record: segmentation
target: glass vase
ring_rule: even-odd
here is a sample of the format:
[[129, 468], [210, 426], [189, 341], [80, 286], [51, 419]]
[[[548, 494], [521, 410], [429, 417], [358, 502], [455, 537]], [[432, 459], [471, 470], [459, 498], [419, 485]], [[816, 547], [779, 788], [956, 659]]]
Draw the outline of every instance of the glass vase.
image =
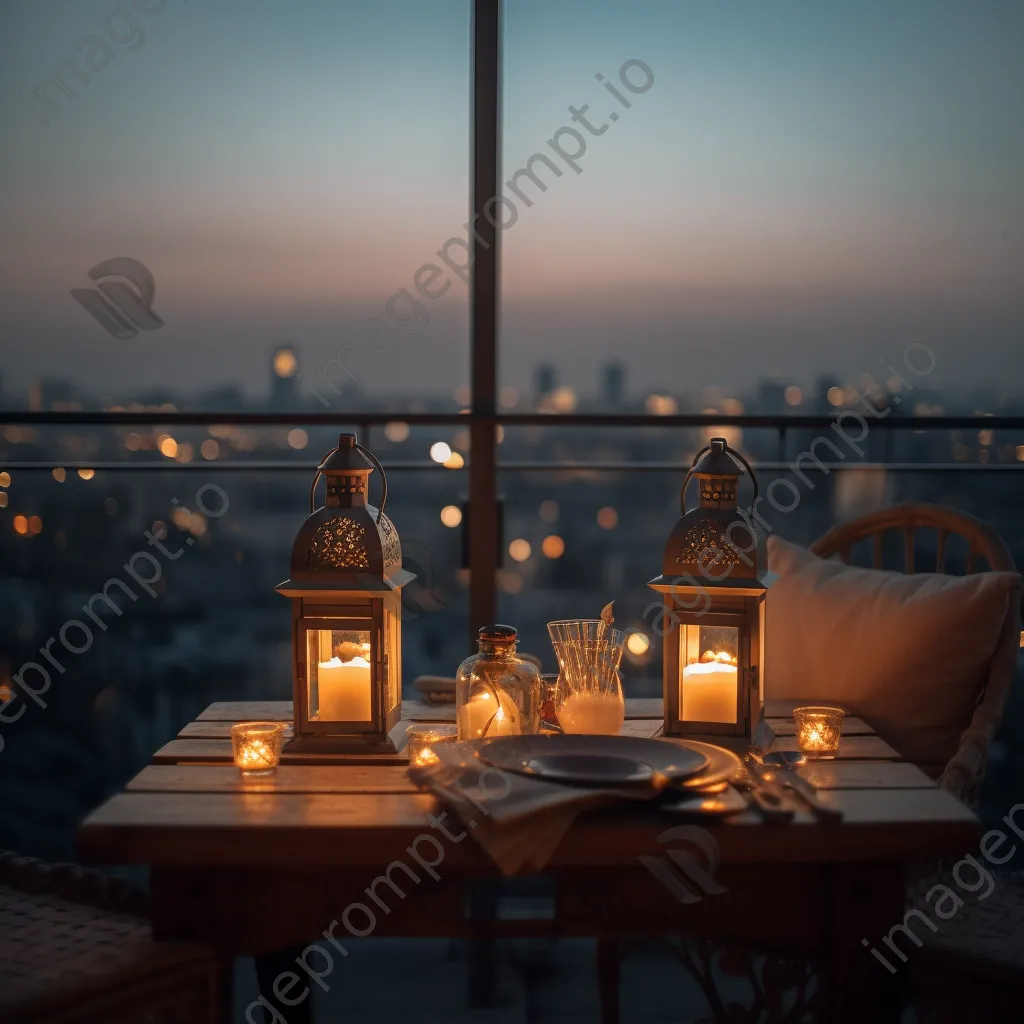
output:
[[466, 659], [458, 668], [456, 680], [456, 719], [458, 740], [487, 739], [503, 736], [539, 733], [540, 729], [540, 706], [541, 682], [538, 667], [516, 656], [517, 631], [511, 626], [497, 625], [480, 628], [478, 653]]
[[563, 732], [573, 734], [617, 735], [621, 729], [624, 719], [624, 699], [618, 670], [625, 644], [625, 633], [612, 628], [600, 620], [566, 620], [548, 623], [548, 630], [560, 669], [554, 701], [558, 722]]

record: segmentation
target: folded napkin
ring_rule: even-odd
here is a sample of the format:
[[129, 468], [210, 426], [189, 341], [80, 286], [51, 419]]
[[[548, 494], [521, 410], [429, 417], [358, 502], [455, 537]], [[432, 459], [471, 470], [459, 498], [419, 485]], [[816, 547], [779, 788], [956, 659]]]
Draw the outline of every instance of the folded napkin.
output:
[[506, 876], [527, 870], [538, 871], [545, 867], [572, 823], [582, 811], [625, 801], [638, 802], [654, 800], [660, 794], [655, 786], [603, 789], [578, 787], [541, 780], [490, 766], [477, 756], [481, 741], [435, 745], [438, 763], [425, 767], [409, 767], [409, 776], [420, 788], [432, 794], [455, 813], [465, 827]]

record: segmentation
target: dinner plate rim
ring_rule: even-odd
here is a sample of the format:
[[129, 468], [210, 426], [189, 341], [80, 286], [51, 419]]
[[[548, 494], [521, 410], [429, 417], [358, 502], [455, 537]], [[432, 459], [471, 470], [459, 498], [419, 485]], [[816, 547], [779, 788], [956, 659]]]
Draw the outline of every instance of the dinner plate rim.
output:
[[[499, 750], [519, 744], [549, 743], [564, 744], [567, 740], [574, 744], [596, 741], [614, 741], [616, 745], [632, 747], [631, 751], [624, 750], [621, 754], [603, 752], [599, 755], [587, 751], [581, 752], [581, 756], [598, 756], [617, 757], [650, 766], [654, 774], [670, 774], [674, 785], [683, 785], [706, 772], [713, 761], [708, 749], [698, 749], [682, 743], [673, 743], [654, 738], [625, 736], [604, 736], [581, 734], [569, 736], [531, 734], [515, 736], [497, 737], [481, 745], [477, 754], [483, 761], [500, 770], [510, 771], [533, 778], [546, 778], [542, 774], [528, 770], [525, 763], [527, 754], [531, 757], [542, 756], [536, 748], [519, 755], [514, 764], [512, 758], [497, 760], [493, 751], [488, 755], [488, 750], [498, 744]], [[679, 751], [700, 760], [690, 768], [685, 768], [683, 773], [675, 774], [665, 771], [679, 763]], [[652, 763], [651, 751], [657, 751], [659, 755]], [[561, 776], [559, 781], [569, 781], [567, 776]], [[571, 757], [572, 753], [566, 752], [564, 756]], [[673, 750], [677, 756], [673, 758]]]

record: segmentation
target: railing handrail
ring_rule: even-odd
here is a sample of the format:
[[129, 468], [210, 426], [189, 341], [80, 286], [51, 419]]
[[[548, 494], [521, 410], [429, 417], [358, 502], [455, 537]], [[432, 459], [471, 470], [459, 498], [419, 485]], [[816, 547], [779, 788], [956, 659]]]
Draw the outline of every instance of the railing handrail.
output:
[[793, 415], [765, 414], [699, 414], [681, 413], [666, 415], [607, 413], [472, 413], [352, 412], [326, 412], [290, 411], [285, 412], [123, 411], [104, 411], [0, 410], [0, 425], [189, 426], [333, 426], [355, 424], [378, 425], [403, 421], [410, 426], [455, 425], [481, 419], [512, 427], [523, 426], [638, 428], [724, 426], [755, 429], [791, 430], [829, 428], [844, 411], [863, 415], [872, 428], [889, 430], [994, 429], [1024, 429], [1024, 415], [963, 415], [917, 416], [863, 414], [858, 409], [836, 409], [834, 413]]
[[[292, 460], [218, 459], [213, 461], [135, 460], [112, 461], [72, 460], [3, 461], [3, 468], [10, 471], [41, 471], [90, 469], [94, 471], [177, 472], [298, 472], [312, 475], [318, 466], [316, 462]], [[606, 461], [584, 462], [576, 460], [511, 461], [496, 463], [497, 472], [514, 473], [527, 472], [656, 473], [685, 473], [689, 461]], [[885, 471], [897, 473], [987, 473], [1024, 472], [1024, 462], [984, 463], [958, 462], [850, 462], [817, 462], [813, 467], [803, 465], [802, 472], [865, 471]], [[433, 461], [381, 461], [387, 472], [462, 472], [470, 466], [468, 458], [465, 467], [455, 471]], [[750, 459], [759, 471], [778, 472], [793, 470], [793, 461]]]

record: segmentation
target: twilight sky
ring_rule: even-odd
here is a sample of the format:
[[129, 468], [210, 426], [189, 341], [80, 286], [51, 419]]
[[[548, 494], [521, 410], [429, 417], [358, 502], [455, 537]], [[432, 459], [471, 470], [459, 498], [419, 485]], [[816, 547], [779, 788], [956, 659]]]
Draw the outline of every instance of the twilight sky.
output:
[[[599, 3], [578, 0], [506, 0], [504, 159], [507, 179], [535, 151], [548, 154], [563, 175], [538, 167], [550, 189], [518, 204], [518, 220], [504, 233], [502, 380], [524, 389], [538, 360], [554, 361], [564, 379], [587, 391], [604, 359], [626, 359], [631, 390], [691, 391], [704, 384], [744, 387], [771, 373], [802, 384], [830, 370], [855, 378], [919, 340], [937, 351], [936, 385], [950, 392], [986, 384], [1024, 395], [1024, 117], [1024, 5], [1017, 0], [807, 0]], [[0, 254], [0, 334], [4, 388], [20, 405], [27, 385], [41, 376], [63, 377], [121, 399], [157, 383], [188, 391], [234, 381], [256, 395], [266, 387], [269, 352], [283, 341], [295, 345], [309, 376], [393, 296], [452, 235], [466, 237], [469, 156], [469, 4], [464, 0], [348, 2], [324, 0], [6, 0], [0, 12], [0, 198], [5, 243]], [[449, 393], [467, 379], [467, 291], [456, 276], [439, 300], [420, 299], [430, 323], [417, 335], [404, 329], [372, 365], [356, 364], [368, 392]], [[70, 295], [94, 264], [117, 255], [139, 259], [154, 273], [161, 330], [112, 339]], [[570, 103], [607, 131], [589, 137], [576, 174], [547, 143], [570, 119]], [[641, 95], [624, 89], [618, 70], [630, 58], [650, 66], [655, 83]], [[65, 60], [89, 78], [63, 71], [73, 98], [45, 86], [56, 114], [32, 93]], [[594, 78], [599, 72], [633, 104], [627, 110]]]

